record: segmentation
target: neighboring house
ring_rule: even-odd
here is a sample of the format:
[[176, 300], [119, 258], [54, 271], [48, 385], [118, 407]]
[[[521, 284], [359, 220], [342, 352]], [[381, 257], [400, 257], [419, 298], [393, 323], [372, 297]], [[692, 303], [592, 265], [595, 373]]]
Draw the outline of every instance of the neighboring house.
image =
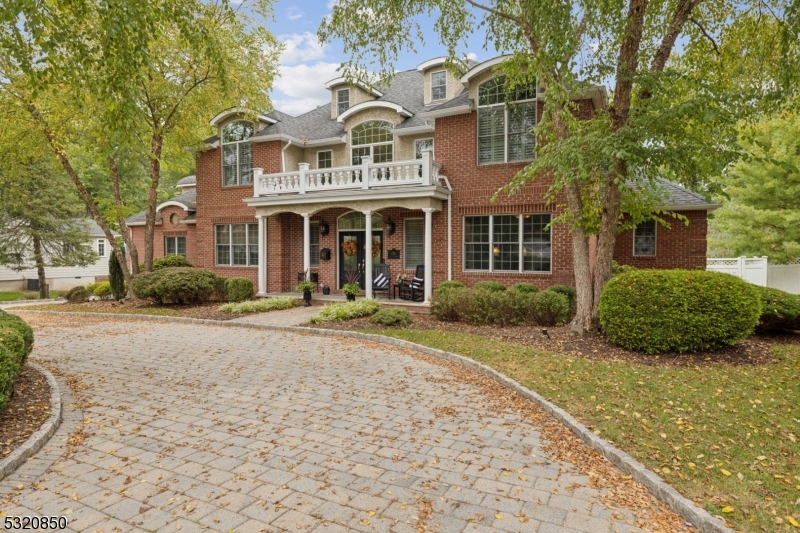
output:
[[[489, 278], [508, 284], [525, 281], [544, 287], [555, 284], [574, 284], [571, 236], [564, 225], [545, 228], [559, 211], [558, 205], [546, 205], [542, 198], [551, 182], [546, 177], [525, 187], [519, 194], [490, 203], [491, 196], [532, 159], [536, 140], [531, 131], [543, 111], [542, 88], [517, 89], [515, 105], [505, 105], [502, 78], [498, 78], [494, 69], [505, 57], [465, 66], [459, 77], [444, 68], [445, 57], [425, 61], [415, 70], [397, 73], [388, 86], [374, 87], [337, 78], [326, 83], [332, 102], [295, 118], [276, 110], [259, 116], [237, 108], [222, 112], [210, 121], [219, 134], [204, 141], [207, 148], [197, 154], [197, 176], [182, 183], [185, 192], [158, 207], [155, 256], [179, 252], [196, 265], [226, 276], [242, 276], [254, 281], [260, 294], [293, 290], [299, 274], [309, 270], [321, 285], [338, 292], [349, 269], [363, 272], [361, 283], [370, 295], [371, 264], [388, 263], [393, 279], [398, 274], [414, 275], [416, 265], [425, 265], [426, 295], [440, 282], [452, 278], [470, 285]], [[685, 214], [691, 224], [674, 223], [669, 231], [648, 222], [620, 235], [615, 254], [617, 262], [657, 268], [705, 268], [707, 212], [716, 207], [677, 185], [664, 182], [671, 196], [663, 207]], [[588, 118], [607, 105], [605, 89], [598, 87], [575, 97], [578, 117]], [[137, 246], [143, 245], [144, 214], [140, 213], [129, 221]]]
[[[76, 286], [88, 284], [107, 279], [108, 273], [108, 260], [112, 250], [110, 244], [101, 228], [92, 219], [87, 219], [92, 248], [98, 255], [97, 261], [84, 267], [77, 266], [71, 267], [45, 267], [45, 271], [50, 290], [66, 290]], [[11, 291], [38, 290], [38, 288], [30, 288], [27, 281], [32, 279], [31, 286], [38, 285], [37, 268], [26, 269], [19, 272], [6, 267], [0, 267], [0, 291]], [[116, 236], [120, 235], [112, 232]]]

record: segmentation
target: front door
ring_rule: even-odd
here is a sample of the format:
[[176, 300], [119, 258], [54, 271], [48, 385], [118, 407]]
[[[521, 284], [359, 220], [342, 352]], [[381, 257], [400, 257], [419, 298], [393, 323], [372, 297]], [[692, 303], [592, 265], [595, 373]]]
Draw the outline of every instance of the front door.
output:
[[[367, 247], [366, 246], [366, 231], [344, 231], [339, 233], [339, 288], [346, 284], [351, 273], [355, 273], [359, 275], [358, 283], [362, 289], [365, 289], [365, 271]], [[382, 262], [382, 231], [374, 231], [372, 235], [373, 243], [369, 250], [373, 255], [373, 265]]]

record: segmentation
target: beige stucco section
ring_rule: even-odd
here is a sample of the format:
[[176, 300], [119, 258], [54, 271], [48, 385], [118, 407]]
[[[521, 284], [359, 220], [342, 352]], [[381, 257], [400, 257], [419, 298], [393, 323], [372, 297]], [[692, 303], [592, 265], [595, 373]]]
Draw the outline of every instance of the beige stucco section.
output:
[[[428, 105], [432, 103], [442, 103], [455, 97], [463, 91], [463, 85], [459, 82], [460, 77], [456, 77], [450, 69], [446, 69], [441, 65], [430, 68], [423, 71], [424, 83], [424, 104]], [[431, 99], [431, 73], [445, 71], [447, 74], [446, 99], [433, 101]]]
[[415, 159], [415, 141], [419, 139], [434, 139], [434, 132], [419, 134], [411, 136], [395, 136], [395, 149], [394, 160], [399, 161], [410, 160]]
[[287, 142], [282, 143], [283, 153], [284, 171], [290, 172], [299, 170], [299, 163], [304, 162], [304, 150], [302, 146], [292, 144], [287, 147]]
[[349, 105], [352, 107], [360, 103], [376, 99], [376, 97], [358, 86], [342, 83], [331, 87], [331, 119], [336, 119], [338, 115], [337, 112], [337, 91], [344, 89], [349, 89], [350, 93], [350, 100]]
[[335, 167], [350, 166], [350, 161], [348, 154], [349, 152], [346, 145], [340, 143], [340, 144], [321, 146], [307, 147], [304, 152], [305, 161], [310, 164], [310, 168], [314, 169], [318, 169], [318, 152], [328, 150], [332, 151], [332, 166]]

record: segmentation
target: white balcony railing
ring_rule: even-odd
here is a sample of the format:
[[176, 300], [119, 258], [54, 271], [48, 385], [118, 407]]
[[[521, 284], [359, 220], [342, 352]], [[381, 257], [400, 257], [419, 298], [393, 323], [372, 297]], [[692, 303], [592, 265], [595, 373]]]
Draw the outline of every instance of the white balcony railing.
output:
[[431, 152], [425, 151], [421, 159], [383, 163], [372, 163], [369, 157], [362, 159], [362, 165], [311, 170], [308, 163], [299, 163], [300, 171], [271, 174], [263, 174], [262, 169], [254, 168], [254, 197], [288, 194], [303, 194], [322, 191], [372, 189], [390, 186], [420, 186], [437, 184], [440, 164], [432, 160]]

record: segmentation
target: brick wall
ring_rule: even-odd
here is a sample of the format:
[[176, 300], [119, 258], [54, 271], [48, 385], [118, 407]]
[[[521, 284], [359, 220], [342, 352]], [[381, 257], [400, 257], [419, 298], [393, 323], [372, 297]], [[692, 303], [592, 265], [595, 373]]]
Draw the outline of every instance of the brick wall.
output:
[[670, 228], [666, 228], [658, 224], [656, 230], [656, 255], [652, 257], [633, 256], [633, 230], [625, 231], [618, 235], [614, 255], [614, 260], [621, 264], [631, 265], [638, 268], [679, 269], [706, 269], [707, 221], [707, 213], [703, 211], [685, 211], [677, 213], [686, 217], [689, 221], [688, 227], [683, 221], [669, 218]]

